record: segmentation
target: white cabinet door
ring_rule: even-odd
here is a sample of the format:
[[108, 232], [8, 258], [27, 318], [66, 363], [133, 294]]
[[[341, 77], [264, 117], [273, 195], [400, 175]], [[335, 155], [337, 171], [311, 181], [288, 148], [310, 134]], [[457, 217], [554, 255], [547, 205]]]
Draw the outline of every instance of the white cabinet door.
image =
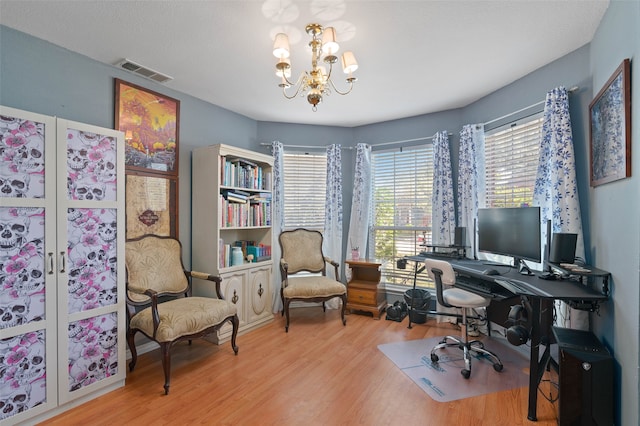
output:
[[125, 331], [124, 296], [124, 249], [125, 224], [124, 215], [124, 142], [121, 132], [58, 119], [58, 181], [57, 214], [58, 226], [57, 251], [63, 263], [58, 270], [59, 293], [58, 298], [59, 375], [58, 382], [60, 403], [67, 402], [125, 378]]
[[69, 401], [110, 385], [123, 383], [125, 375], [125, 349], [124, 286], [124, 260], [124, 229], [117, 233], [118, 224], [124, 225], [124, 142], [122, 133], [0, 106], [0, 254], [0, 369], [2, 376], [0, 383], [0, 420], [15, 423], [40, 415]]
[[[222, 275], [221, 291], [224, 299], [235, 304], [237, 308], [237, 313], [239, 318], [240, 326], [241, 327], [246, 324], [245, 303], [244, 290], [246, 279], [246, 272], [242, 270], [233, 272], [229, 272]], [[219, 330], [218, 337], [218, 344], [230, 339], [232, 332], [232, 328], [231, 324], [227, 323]]]
[[57, 407], [57, 370], [56, 285], [57, 281], [55, 252], [56, 226], [56, 152], [55, 148], [56, 124], [55, 118], [2, 107], [0, 111], [0, 219], [0, 346], [0, 422], [18, 422]]
[[271, 299], [270, 283], [271, 281], [271, 265], [249, 270], [248, 291], [247, 289], [249, 304], [247, 315], [249, 324], [265, 317], [271, 317], [270, 309], [272, 300]]

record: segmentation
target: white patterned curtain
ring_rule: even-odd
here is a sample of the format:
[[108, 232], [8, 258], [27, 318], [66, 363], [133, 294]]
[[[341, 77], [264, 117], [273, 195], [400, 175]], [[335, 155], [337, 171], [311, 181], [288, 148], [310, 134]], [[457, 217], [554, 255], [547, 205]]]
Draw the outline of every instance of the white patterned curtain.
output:
[[274, 313], [279, 312], [284, 308], [280, 297], [280, 291], [282, 284], [282, 279], [279, 266], [281, 255], [281, 248], [278, 239], [280, 234], [284, 228], [284, 192], [283, 169], [283, 156], [284, 148], [282, 142], [274, 141], [272, 144], [272, 154], [274, 158], [274, 164], [272, 174], [272, 232], [274, 243], [272, 247], [273, 271], [273, 300], [272, 304]]
[[[342, 219], [343, 214], [342, 193], [341, 149], [341, 145], [337, 144], [332, 144], [327, 149], [327, 167], [326, 186], [325, 215], [323, 247], [324, 255], [339, 263], [342, 262]], [[329, 308], [335, 309], [339, 307], [339, 300], [335, 298], [328, 302], [326, 306]], [[328, 268], [327, 271], [328, 276], [333, 276], [335, 272], [333, 268]]]
[[[433, 153], [434, 163], [432, 203], [432, 244], [453, 244], [455, 228], [455, 210], [453, 192], [453, 186], [448, 133], [446, 130], [435, 134], [433, 138]], [[436, 302], [436, 311], [442, 313], [450, 313], [455, 314], [459, 312], [456, 308], [447, 308]], [[437, 315], [437, 322], [446, 322], [457, 323], [456, 317], [441, 315]]]
[[475, 230], [475, 224], [478, 208], [485, 206], [485, 173], [484, 150], [484, 126], [480, 124], [469, 124], [464, 126], [460, 133], [459, 162], [458, 189], [458, 226], [466, 227], [466, 233], [467, 257], [472, 259], [476, 251], [477, 236]]
[[[542, 243], [546, 244], [546, 221], [551, 219], [552, 227], [552, 232], [561, 232], [576, 233], [578, 237], [576, 255], [584, 259], [584, 246], [580, 207], [576, 179], [573, 141], [567, 90], [563, 87], [558, 87], [547, 93], [545, 104], [539, 163], [535, 183], [533, 204], [541, 207], [542, 235]], [[557, 324], [562, 327], [588, 329], [588, 313], [571, 309], [563, 303], [557, 307]]]
[[[354, 185], [348, 239], [348, 244], [349, 250], [357, 249], [360, 253], [360, 257], [365, 258], [368, 236], [368, 232], [370, 223], [371, 203], [371, 147], [363, 143], [358, 143], [356, 147], [356, 153], [354, 179]], [[349, 252], [347, 257], [351, 258]]]
[[435, 134], [433, 138], [433, 150], [434, 164], [433, 183], [432, 206], [432, 242], [435, 244], [452, 244], [455, 228], [455, 211], [450, 153], [449, 140], [447, 131], [442, 131]]

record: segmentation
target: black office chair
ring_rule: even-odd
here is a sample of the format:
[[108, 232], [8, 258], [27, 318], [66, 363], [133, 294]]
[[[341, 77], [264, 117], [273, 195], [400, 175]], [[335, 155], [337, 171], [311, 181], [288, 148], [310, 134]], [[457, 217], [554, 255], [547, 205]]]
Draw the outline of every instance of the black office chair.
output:
[[462, 308], [462, 327], [463, 333], [461, 337], [445, 336], [440, 343], [431, 350], [431, 361], [437, 363], [439, 358], [436, 352], [443, 348], [456, 346], [463, 350], [465, 366], [461, 373], [466, 380], [471, 376], [471, 357], [472, 353], [483, 355], [493, 363], [493, 369], [499, 372], [503, 370], [503, 365], [497, 355], [484, 348], [484, 344], [478, 340], [469, 341], [467, 327], [467, 309], [486, 307], [490, 304], [491, 299], [483, 297], [477, 294], [458, 288], [443, 289], [443, 285], [455, 285], [455, 274], [450, 263], [445, 261], [432, 259], [425, 259], [425, 264], [428, 275], [435, 281], [437, 292], [437, 302], [446, 307]]

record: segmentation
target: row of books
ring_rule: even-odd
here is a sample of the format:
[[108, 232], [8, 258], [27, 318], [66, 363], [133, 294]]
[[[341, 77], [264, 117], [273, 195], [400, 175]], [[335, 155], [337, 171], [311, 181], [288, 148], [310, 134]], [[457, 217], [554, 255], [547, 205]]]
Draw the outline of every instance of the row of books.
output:
[[219, 217], [221, 227], [236, 227], [259, 226], [271, 226], [271, 198], [254, 198], [243, 202], [233, 201], [228, 195], [220, 194], [218, 218]]
[[262, 167], [245, 159], [231, 158], [220, 156], [221, 166], [221, 181], [223, 186], [236, 187], [257, 190], [271, 190], [271, 172], [264, 171]]

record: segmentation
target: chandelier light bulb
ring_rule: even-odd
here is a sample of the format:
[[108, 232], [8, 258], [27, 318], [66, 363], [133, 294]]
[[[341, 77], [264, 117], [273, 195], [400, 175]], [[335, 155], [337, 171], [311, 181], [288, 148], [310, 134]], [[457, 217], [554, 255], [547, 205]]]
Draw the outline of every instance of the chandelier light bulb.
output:
[[283, 33], [278, 33], [275, 38], [273, 50], [273, 54], [276, 58], [280, 59], [284, 59], [289, 58], [290, 54], [289, 40], [287, 35]]
[[336, 40], [336, 35], [335, 28], [331, 27], [323, 28], [322, 39], [322, 49], [324, 54], [329, 56], [334, 55], [339, 51], [339, 45]]
[[352, 51], [345, 51], [342, 56], [342, 62], [343, 70], [345, 74], [351, 74], [358, 69], [358, 65], [354, 55]]

